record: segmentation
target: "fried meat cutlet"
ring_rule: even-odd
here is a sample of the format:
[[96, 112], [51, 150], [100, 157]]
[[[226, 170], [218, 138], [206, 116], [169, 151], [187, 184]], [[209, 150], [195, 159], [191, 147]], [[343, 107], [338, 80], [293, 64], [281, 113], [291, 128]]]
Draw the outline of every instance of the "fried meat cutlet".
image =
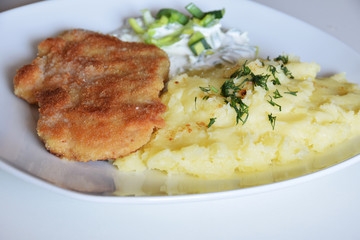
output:
[[169, 60], [165, 52], [155, 46], [142, 43], [136, 43], [124, 42], [114, 37], [84, 30], [68, 30], [55, 38], [50, 38], [41, 42], [38, 47], [38, 57], [30, 64], [19, 69], [14, 79], [14, 86], [15, 94], [31, 103], [38, 104], [40, 115], [37, 128], [38, 135], [44, 142], [47, 149], [55, 155], [78, 161], [90, 161], [112, 159], [129, 154], [148, 142], [155, 128], [162, 127], [165, 123], [161, 116], [167, 107], [160, 102], [159, 93], [163, 89], [169, 70]]

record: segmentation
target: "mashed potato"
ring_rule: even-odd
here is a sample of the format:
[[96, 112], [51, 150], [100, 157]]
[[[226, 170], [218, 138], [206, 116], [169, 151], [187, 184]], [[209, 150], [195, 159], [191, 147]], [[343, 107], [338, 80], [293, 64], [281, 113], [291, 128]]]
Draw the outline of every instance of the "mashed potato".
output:
[[[162, 102], [167, 105], [168, 109], [164, 116], [167, 126], [154, 132], [151, 142], [127, 157], [117, 159], [114, 163], [121, 171], [142, 171], [148, 169], [155, 169], [171, 174], [188, 174], [205, 179], [221, 179], [230, 178], [237, 174], [263, 171], [274, 165], [284, 165], [296, 161], [304, 161], [314, 154], [324, 152], [328, 149], [360, 134], [360, 90], [358, 86], [347, 82], [343, 73], [324, 79], [315, 79], [320, 69], [319, 65], [314, 63], [302, 63], [293, 58], [290, 62], [283, 60], [256, 60], [233, 67], [216, 68], [210, 71], [178, 75], [168, 83], [168, 90], [162, 97]], [[242, 85], [243, 90], [237, 92], [246, 110], [240, 118], [231, 103], [231, 99], [222, 94], [222, 86], [230, 78], [236, 86]], [[246, 68], [251, 70], [250, 74], [238, 77], [231, 76], [236, 70]], [[259, 82], [249, 80], [253, 76], [267, 76]]]

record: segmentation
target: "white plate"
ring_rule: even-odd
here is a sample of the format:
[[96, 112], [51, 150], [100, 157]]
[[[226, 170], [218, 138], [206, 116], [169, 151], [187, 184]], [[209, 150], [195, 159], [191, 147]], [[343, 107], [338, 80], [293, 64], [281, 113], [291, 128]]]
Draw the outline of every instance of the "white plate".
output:
[[[0, 167], [22, 178], [66, 195], [87, 200], [125, 202], [198, 200], [236, 197], [249, 194], [267, 191], [305, 181], [334, 172], [358, 162], [360, 157], [354, 157], [332, 167], [310, 174], [285, 181], [261, 186], [215, 193], [163, 197], [165, 196], [128, 198], [109, 196], [114, 188], [113, 176], [114, 168], [106, 162], [88, 163], [69, 162], [59, 159], [48, 153], [36, 135], [36, 129], [37, 112], [36, 107], [31, 107], [24, 101], [16, 97], [13, 93], [12, 79], [15, 74], [16, 69], [29, 62], [35, 57], [37, 44], [46, 37], [55, 36], [62, 31], [71, 28], [83, 28], [108, 33], [119, 27], [127, 17], [139, 15], [141, 9], [148, 8], [155, 11], [160, 8], [169, 7], [183, 10], [188, 1], [173, 0], [175, 1], [156, 0], [149, 2], [145, 0], [129, 1], [112, 0], [104, 1], [72, 1], [47, 1], [8, 11], [0, 14], [0, 34], [1, 38], [0, 51], [0, 107], [1, 111], [0, 126]], [[315, 61], [322, 66], [321, 74], [325, 75], [345, 71], [350, 81], [359, 83], [360, 69], [358, 65], [360, 57], [357, 53], [342, 43], [328, 35], [298, 20], [258, 4], [246, 1], [228, 1], [196, 1], [197, 5], [204, 10], [226, 9], [225, 17], [222, 22], [225, 27], [235, 27], [248, 32], [252, 44], [260, 47], [260, 55], [264, 57], [269, 56], [274, 57], [282, 53], [290, 53], [300, 56], [302, 61]], [[123, 184], [126, 188], [128, 183], [124, 180]]]

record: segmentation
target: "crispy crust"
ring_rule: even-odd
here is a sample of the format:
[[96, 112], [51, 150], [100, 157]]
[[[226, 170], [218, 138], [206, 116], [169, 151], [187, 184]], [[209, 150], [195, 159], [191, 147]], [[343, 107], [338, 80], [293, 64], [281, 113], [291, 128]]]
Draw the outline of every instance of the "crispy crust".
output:
[[65, 32], [57, 37], [46, 39], [38, 45], [38, 57], [30, 64], [19, 69], [14, 79], [15, 94], [29, 102], [39, 105], [40, 116], [37, 129], [39, 135], [48, 150], [58, 156], [79, 161], [89, 161], [111, 159], [126, 155], [138, 149], [149, 140], [154, 128], [161, 127], [165, 124], [161, 116], [167, 107], [160, 102], [159, 93], [163, 89], [169, 70], [169, 61], [165, 52], [155, 46], [139, 43], [123, 42], [114, 37], [84, 30], [71, 30]]

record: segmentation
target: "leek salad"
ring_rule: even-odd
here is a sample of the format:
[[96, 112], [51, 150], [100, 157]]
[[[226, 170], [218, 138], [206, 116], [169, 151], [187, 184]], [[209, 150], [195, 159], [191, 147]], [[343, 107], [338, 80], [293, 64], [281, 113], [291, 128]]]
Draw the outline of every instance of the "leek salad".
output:
[[143, 42], [155, 45], [164, 50], [169, 56], [171, 64], [170, 73], [171, 77], [188, 70], [211, 67], [220, 64], [228, 63], [232, 64], [243, 58], [251, 59], [255, 57], [257, 48], [249, 44], [248, 34], [237, 29], [224, 29], [220, 22], [225, 13], [225, 9], [217, 10], [208, 12], [204, 12], [198, 8], [195, 4], [191, 3], [184, 8], [190, 13], [190, 17], [176, 10], [164, 8], [159, 10], [155, 16], [148, 9], [142, 10], [142, 17], [128, 18], [125, 25], [113, 33], [113, 35], [124, 41], [137, 42]]

